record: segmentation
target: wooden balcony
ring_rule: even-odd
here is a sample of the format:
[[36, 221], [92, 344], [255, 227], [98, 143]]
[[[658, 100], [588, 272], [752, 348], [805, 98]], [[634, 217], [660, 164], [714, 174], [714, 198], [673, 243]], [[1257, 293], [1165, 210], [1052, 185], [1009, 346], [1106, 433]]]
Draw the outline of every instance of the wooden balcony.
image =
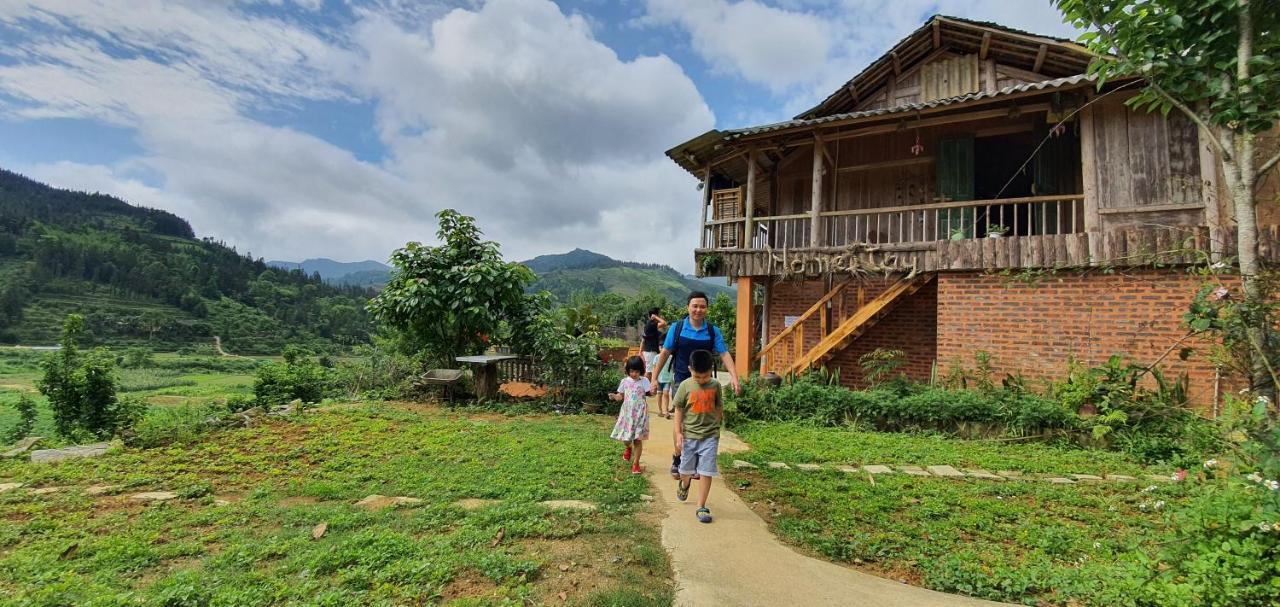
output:
[[[817, 221], [809, 214], [748, 218], [727, 218], [708, 221], [700, 248], [695, 251], [696, 267], [703, 276], [786, 277], [984, 269], [1059, 268], [1098, 266], [1182, 265], [1207, 261], [1221, 254], [1233, 257], [1236, 245], [1234, 229], [1219, 229], [1216, 243], [1211, 240], [1209, 227], [1202, 225], [1159, 225], [1155, 223], [1118, 229], [1089, 231], [1084, 222], [1084, 197], [1075, 195], [941, 203], [926, 205], [818, 213]], [[1280, 261], [1280, 226], [1266, 225], [1259, 229], [1259, 252], [1267, 261]]]

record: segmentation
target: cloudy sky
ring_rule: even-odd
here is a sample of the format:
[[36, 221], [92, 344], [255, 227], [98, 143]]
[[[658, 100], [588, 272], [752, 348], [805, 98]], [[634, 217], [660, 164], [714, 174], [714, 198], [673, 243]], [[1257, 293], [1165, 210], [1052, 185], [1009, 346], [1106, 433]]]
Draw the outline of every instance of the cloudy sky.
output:
[[269, 259], [383, 259], [408, 240], [433, 241], [435, 211], [452, 207], [472, 215], [512, 260], [583, 247], [623, 259], [665, 263], [690, 272], [699, 216], [696, 180], [665, 158], [662, 151], [713, 127], [732, 128], [786, 119], [813, 105], [935, 12], [985, 20], [1045, 34], [1072, 36], [1047, 0], [505, 0], [440, 2], [407, 0], [0, 0], [0, 166], [60, 187], [114, 194], [132, 203], [170, 210], [190, 220], [197, 232]]

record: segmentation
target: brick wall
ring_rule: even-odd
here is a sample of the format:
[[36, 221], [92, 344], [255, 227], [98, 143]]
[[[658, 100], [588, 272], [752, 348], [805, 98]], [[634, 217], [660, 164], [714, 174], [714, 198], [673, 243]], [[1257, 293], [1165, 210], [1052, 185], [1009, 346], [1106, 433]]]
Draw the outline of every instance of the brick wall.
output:
[[[911, 378], [923, 381], [928, 380], [936, 353], [936, 324], [937, 288], [935, 283], [930, 283], [902, 301], [888, 314], [829, 362], [828, 367], [833, 370], [840, 369], [842, 384], [858, 388], [862, 382], [862, 370], [858, 363], [858, 357], [876, 348], [901, 349], [906, 354], [907, 364], [904, 369]], [[800, 316], [829, 290], [822, 281], [782, 281], [773, 283], [770, 292], [768, 340], [778, 335], [784, 329], [784, 316]], [[839, 319], [835, 317], [842, 302], [847, 315], [857, 309], [860, 286], [863, 301], [870, 301], [894, 283], [878, 279], [869, 279], [845, 289], [839, 301], [833, 302], [833, 327]], [[812, 320], [806, 328], [804, 349], [812, 348], [819, 340], [818, 321]]]
[[[938, 274], [935, 280], [904, 301], [828, 364], [831, 369], [840, 368], [842, 383], [854, 387], [861, 382], [862, 372], [856, 360], [877, 347], [902, 349], [907, 355], [907, 374], [915, 380], [927, 380], [936, 359], [940, 374], [956, 359], [972, 369], [975, 351], [987, 350], [998, 379], [1006, 373], [1020, 373], [1032, 380], [1061, 378], [1071, 358], [1089, 365], [1100, 364], [1113, 354], [1121, 354], [1141, 363], [1153, 361], [1185, 334], [1180, 318], [1203, 280], [1178, 270], [1132, 270], [1118, 275], [1062, 273], [1032, 285], [975, 272]], [[769, 340], [781, 333], [786, 315], [799, 316], [828, 291], [822, 281], [775, 282], [770, 289]], [[1189, 361], [1181, 361], [1175, 353], [1165, 358], [1162, 368], [1170, 379], [1185, 371], [1190, 378], [1192, 401], [1206, 406], [1214, 401], [1215, 373], [1202, 348]], [[864, 301], [869, 301], [892, 283], [872, 278], [862, 283]], [[857, 287], [849, 287], [842, 297], [849, 312], [857, 308]], [[818, 342], [817, 321], [806, 331], [805, 350]], [[1223, 391], [1232, 382], [1222, 379]]]
[[[1071, 357], [1089, 366], [1103, 362], [1112, 354], [1121, 354], [1143, 364], [1153, 361], [1185, 334], [1180, 318], [1203, 280], [1178, 270], [1149, 269], [1113, 275], [1064, 273], [1049, 277], [1035, 285], [1012, 282], [1006, 278], [975, 273], [941, 273], [937, 279], [937, 353], [940, 370], [958, 359], [971, 368], [975, 351], [989, 351], [998, 376], [1017, 371], [1032, 379], [1061, 377]], [[1204, 405], [1214, 402], [1214, 370], [1201, 351], [1187, 361], [1181, 361], [1175, 353], [1165, 358], [1161, 368], [1170, 379], [1182, 372], [1189, 374], [1192, 401]]]

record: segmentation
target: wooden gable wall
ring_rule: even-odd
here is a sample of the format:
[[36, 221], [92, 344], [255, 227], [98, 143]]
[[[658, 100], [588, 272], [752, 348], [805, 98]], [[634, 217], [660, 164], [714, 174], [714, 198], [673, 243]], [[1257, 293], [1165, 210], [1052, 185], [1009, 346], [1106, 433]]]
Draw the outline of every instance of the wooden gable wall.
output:
[[893, 107], [959, 96], [980, 91], [995, 91], [1012, 86], [1048, 80], [1053, 77], [999, 63], [992, 59], [982, 60], [974, 53], [962, 54], [944, 50], [932, 54], [915, 66], [897, 76], [890, 76], [881, 87], [859, 104], [858, 111]]

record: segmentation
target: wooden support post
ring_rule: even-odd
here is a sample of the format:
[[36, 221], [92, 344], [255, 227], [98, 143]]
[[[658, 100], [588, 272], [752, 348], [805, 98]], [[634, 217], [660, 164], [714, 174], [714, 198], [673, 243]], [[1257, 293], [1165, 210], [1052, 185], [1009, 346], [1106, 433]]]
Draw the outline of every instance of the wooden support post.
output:
[[753, 242], [754, 228], [753, 223], [754, 205], [757, 175], [757, 152], [754, 147], [749, 150], [747, 157], [748, 166], [745, 193], [745, 226], [744, 241], [742, 245], [743, 249], [754, 249]]
[[991, 33], [989, 32], [984, 32], [981, 42], [979, 57], [979, 60], [985, 60], [987, 57], [990, 45], [991, 37]]
[[[762, 352], [769, 339], [770, 331], [770, 323], [771, 299], [773, 292], [773, 283], [772, 278], [766, 278], [764, 284], [764, 293], [762, 305], [761, 328], [758, 345]], [[762, 356], [759, 363], [759, 373], [762, 375], [767, 374], [768, 356]]]
[[753, 280], [751, 276], [740, 276], [737, 280], [737, 296], [734, 358], [736, 366], [736, 372], [739, 378], [745, 378], [750, 374], [752, 357], [752, 346], [755, 341], [754, 329]]
[[709, 218], [709, 211], [711, 203], [711, 180], [712, 170], [710, 165], [707, 165], [704, 170], [702, 201], [702, 226], [700, 238], [704, 248], [715, 248], [715, 244], [712, 239], [708, 237], [707, 226]]
[[824, 169], [824, 146], [822, 140], [815, 133], [814, 140], [814, 148], [812, 174], [811, 205], [811, 223], [810, 246], [815, 249], [820, 246], [821, 219], [820, 214], [822, 202], [822, 180]]
[[932, 25], [932, 33], [933, 49], [937, 50], [941, 48], [940, 20], [934, 19]]
[[1218, 193], [1217, 172], [1218, 160], [1211, 143], [1208, 139], [1212, 134], [1200, 129], [1198, 133], [1200, 172], [1202, 183], [1202, 197], [1204, 205], [1204, 218], [1209, 230], [1209, 246], [1211, 262], [1217, 262], [1221, 260], [1223, 249], [1221, 234], [1222, 230], [1221, 211], [1219, 204]]
[[[1081, 159], [1084, 205], [1084, 231], [1089, 232], [1100, 232], [1099, 217], [1099, 208], [1096, 159], [1096, 144], [1094, 134], [1094, 118], [1093, 106], [1083, 108], [1080, 114], [1081, 152]], [[1094, 262], [1098, 261], [1095, 257]]]

